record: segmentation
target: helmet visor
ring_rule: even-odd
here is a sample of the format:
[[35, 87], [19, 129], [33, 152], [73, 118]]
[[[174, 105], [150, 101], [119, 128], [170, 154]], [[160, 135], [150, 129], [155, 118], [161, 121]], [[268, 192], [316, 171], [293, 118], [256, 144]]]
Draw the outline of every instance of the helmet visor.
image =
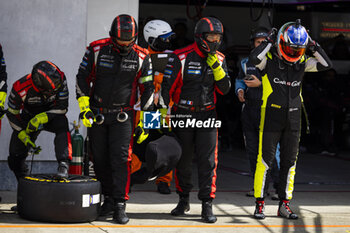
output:
[[294, 45], [284, 42], [286, 41], [281, 40], [280, 42], [280, 46], [283, 53], [288, 57], [294, 60], [294, 59], [298, 59], [305, 54], [306, 48], [306, 46]]
[[209, 42], [215, 42], [220, 43], [222, 39], [222, 34], [216, 33], [205, 33], [204, 38], [205, 36], [205, 40], [207, 40]]
[[175, 38], [175, 34], [174, 32], [171, 32], [158, 36], [162, 41], [167, 42], [168, 42], [174, 39]]

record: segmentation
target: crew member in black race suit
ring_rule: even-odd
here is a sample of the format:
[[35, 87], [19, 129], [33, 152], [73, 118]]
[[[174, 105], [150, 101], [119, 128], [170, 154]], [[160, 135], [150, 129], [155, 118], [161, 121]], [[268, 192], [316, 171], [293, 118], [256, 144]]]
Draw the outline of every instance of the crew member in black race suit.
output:
[[[197, 121], [216, 120], [216, 114], [215, 106], [216, 102], [216, 94], [227, 94], [230, 88], [230, 79], [227, 73], [227, 68], [224, 55], [217, 51], [222, 40], [223, 32], [223, 27], [221, 23], [218, 19], [211, 17], [206, 17], [199, 20], [195, 28], [195, 42], [183, 49], [175, 50], [167, 65], [164, 74], [162, 86], [162, 93], [159, 103], [165, 107], [169, 105], [171, 98], [174, 103], [171, 112], [172, 115], [184, 115], [189, 116]], [[179, 197], [179, 202], [175, 209], [171, 210], [171, 214], [177, 216], [182, 215], [189, 210], [189, 194], [192, 188], [192, 163], [194, 152], [196, 155], [198, 166], [199, 188], [198, 197], [202, 202], [202, 218], [204, 222], [210, 223], [214, 223], [217, 219], [212, 210], [212, 201], [215, 197], [216, 187], [216, 171], [218, 159], [218, 131], [216, 127], [208, 128], [201, 128], [197, 127], [189, 128], [174, 127], [174, 132], [180, 140], [182, 144], [182, 155], [175, 171], [176, 186]], [[172, 121], [185, 120], [188, 118], [177, 119], [172, 119]]]
[[76, 93], [81, 111], [81, 117], [84, 125], [90, 128], [88, 133], [91, 144], [95, 173], [102, 186], [102, 190], [105, 200], [102, 206], [101, 215], [108, 215], [114, 213], [113, 218], [117, 223], [125, 224], [130, 220], [125, 213], [125, 203], [129, 198], [128, 194], [130, 183], [130, 165], [132, 149], [132, 139], [134, 120], [134, 105], [138, 97], [138, 90], [141, 95], [141, 110], [150, 110], [153, 106], [154, 89], [151, 64], [148, 51], [135, 44], [137, 36], [137, 25], [133, 17], [129, 15], [119, 15], [113, 21], [110, 32], [110, 38], [103, 39], [92, 42], [88, 47], [81, 63], [77, 77]]

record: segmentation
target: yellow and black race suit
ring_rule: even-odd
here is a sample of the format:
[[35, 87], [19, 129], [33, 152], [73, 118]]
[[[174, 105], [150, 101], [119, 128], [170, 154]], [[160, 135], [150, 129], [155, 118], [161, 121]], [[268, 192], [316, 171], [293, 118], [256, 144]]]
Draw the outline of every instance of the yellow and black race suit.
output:
[[330, 60], [321, 47], [317, 46], [311, 57], [305, 55], [297, 62], [293, 64], [288, 63], [280, 58], [272, 44], [265, 41], [250, 54], [249, 60], [261, 70], [263, 91], [262, 96], [261, 114], [259, 130], [259, 146], [257, 163], [254, 182], [255, 198], [264, 198], [264, 189], [267, 173], [271, 167], [275, 155], [277, 144], [280, 143], [280, 177], [278, 194], [280, 199], [285, 200], [291, 200], [293, 191], [296, 162], [298, 153], [301, 123], [301, 105], [302, 101], [301, 92], [301, 86], [304, 72], [315, 72], [330, 69], [332, 65]]

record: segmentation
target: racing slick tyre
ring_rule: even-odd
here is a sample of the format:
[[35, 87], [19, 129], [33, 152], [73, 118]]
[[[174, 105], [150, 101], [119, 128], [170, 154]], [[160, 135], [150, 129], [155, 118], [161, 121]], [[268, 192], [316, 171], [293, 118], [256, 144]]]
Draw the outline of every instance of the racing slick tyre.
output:
[[18, 212], [21, 217], [30, 220], [49, 222], [63, 222], [67, 223], [88, 222], [95, 220], [98, 216], [100, 207], [100, 193], [101, 187], [100, 182], [95, 179], [85, 176], [71, 175], [66, 179], [56, 179], [56, 175], [52, 174], [35, 174], [20, 179], [18, 184], [17, 199]]

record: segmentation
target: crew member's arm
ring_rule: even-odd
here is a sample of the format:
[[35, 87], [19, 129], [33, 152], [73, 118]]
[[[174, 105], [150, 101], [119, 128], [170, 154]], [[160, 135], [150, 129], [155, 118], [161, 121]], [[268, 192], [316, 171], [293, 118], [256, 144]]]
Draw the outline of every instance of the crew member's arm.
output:
[[138, 79], [138, 84], [141, 96], [141, 107], [140, 105], [141, 110], [153, 110], [154, 104], [154, 88], [152, 70], [152, 66], [151, 61], [149, 55], [146, 55], [141, 65], [141, 68], [138, 74], [139, 78]]
[[54, 101], [50, 107], [50, 110], [40, 113], [34, 116], [28, 123], [26, 128], [26, 132], [29, 133], [34, 132], [40, 129], [41, 126], [51, 121], [58, 115], [65, 115], [68, 110], [68, 98], [69, 96], [67, 83], [65, 75], [64, 77], [63, 84], [59, 91], [56, 95], [56, 101]]
[[76, 97], [78, 101], [81, 113], [80, 114], [80, 118], [82, 119], [83, 123], [86, 127], [91, 127], [94, 120], [94, 116], [90, 108], [90, 103], [89, 98], [91, 84], [95, 76], [95, 56], [93, 48], [90, 45], [85, 53], [82, 61], [79, 67], [78, 73], [76, 77]]
[[78, 100], [81, 96], [85, 96], [89, 97], [90, 91], [90, 83], [91, 83], [93, 78], [94, 78], [95, 67], [94, 56], [94, 51], [92, 47], [88, 47], [80, 64], [77, 76], [76, 77], [76, 96]]
[[245, 84], [244, 79], [246, 76], [246, 66], [248, 59], [249, 58], [244, 58], [246, 59], [242, 59], [239, 63], [239, 70], [238, 75], [235, 81], [235, 93], [237, 94], [238, 91], [241, 90], [245, 91], [247, 89], [247, 85]]
[[[23, 107], [23, 103], [22, 99], [16, 91], [14, 87], [13, 87], [9, 95], [8, 102], [8, 107], [7, 114], [6, 114], [11, 127], [12, 127], [13, 130], [17, 131], [21, 131], [25, 129], [26, 129], [26, 125], [22, 119], [20, 115], [20, 112]], [[14, 86], [16, 84], [15, 82]]]
[[243, 61], [244, 60], [242, 60], [239, 67], [239, 72], [237, 77], [235, 81], [235, 92], [240, 102], [245, 102], [244, 94], [246, 89], [247, 89], [247, 86], [244, 81], [244, 77], [246, 76], [244, 71], [242, 67]]
[[179, 57], [175, 54], [174, 53], [169, 56], [168, 65], [167, 63], [166, 68], [164, 71], [163, 81], [161, 87], [161, 93], [159, 101], [160, 106], [163, 108], [168, 108], [170, 101], [173, 96], [175, 92], [175, 91], [180, 89], [182, 85], [182, 71], [181, 73], [182, 65]]
[[2, 48], [0, 44], [0, 119], [2, 118], [5, 113], [4, 108], [4, 106], [7, 94], [7, 77], [5, 60], [3, 56]]
[[325, 52], [318, 43], [314, 41], [309, 37], [309, 40], [308, 47], [314, 56], [312, 57], [307, 58], [305, 68], [305, 72], [313, 72], [324, 71], [332, 68], [332, 63], [331, 61]]
[[[13, 87], [9, 96], [8, 101], [8, 106], [7, 117], [10, 124], [13, 130], [18, 132], [17, 137], [22, 141], [24, 145], [28, 147], [37, 148], [35, 144], [31, 139], [26, 129], [27, 126], [21, 118], [20, 113], [20, 111], [23, 107], [23, 103], [22, 99], [17, 92], [14, 87]], [[41, 151], [39, 150], [38, 150], [34, 153], [38, 153]]]

